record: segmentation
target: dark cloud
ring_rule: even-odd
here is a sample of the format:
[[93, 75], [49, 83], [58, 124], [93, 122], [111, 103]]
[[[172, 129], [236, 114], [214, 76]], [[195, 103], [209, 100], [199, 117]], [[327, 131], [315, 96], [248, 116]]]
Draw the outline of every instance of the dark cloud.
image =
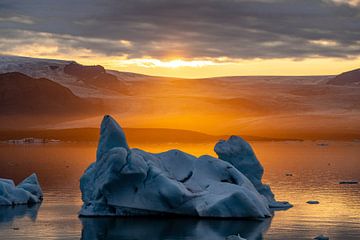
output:
[[[157, 58], [166, 57], [170, 54], [193, 58], [221, 57], [238, 58], [298, 58], [322, 56], [327, 57], [355, 57], [360, 55], [360, 7], [327, 0], [308, 0], [304, 1], [292, 0], [264, 0], [260, 1], [224, 0], [184, 0], [180, 1], [158, 0], [84, 0], [76, 1], [64, 0], [60, 1], [38, 0], [27, 1], [15, 0], [3, 0], [0, 4], [0, 51], [7, 47], [7, 40], [15, 39], [17, 43], [33, 41], [41, 41], [44, 37], [53, 38], [59, 45], [59, 51], [70, 48], [85, 48], [97, 53], [113, 56], [126, 54], [131, 58], [149, 56]], [[131, 41], [131, 46], [120, 42], [120, 40]], [[47, 32], [50, 35], [40, 35]]]

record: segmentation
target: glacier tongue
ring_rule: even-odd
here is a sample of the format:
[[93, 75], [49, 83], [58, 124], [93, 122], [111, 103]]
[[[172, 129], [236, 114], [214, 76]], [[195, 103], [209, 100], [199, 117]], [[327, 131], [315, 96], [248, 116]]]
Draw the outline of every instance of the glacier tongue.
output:
[[198, 158], [178, 150], [172, 150], [157, 154], [148, 153], [139, 149], [130, 149], [126, 141], [125, 135], [119, 125], [109, 116], [105, 116], [101, 125], [101, 130], [96, 162], [92, 163], [80, 179], [80, 186], [82, 194], [83, 205], [80, 211], [80, 216], [127, 216], [150, 215], [181, 215], [201, 217], [266, 217], [271, 216], [269, 200], [256, 190], [260, 187], [251, 182], [260, 177], [260, 184], [262, 173], [254, 172], [242, 172], [229, 162], [206, 155]]
[[36, 174], [32, 174], [16, 186], [12, 180], [8, 179], [0, 179], [0, 205], [8, 205], [27, 204], [38, 203], [42, 201], [43, 195], [42, 191], [37, 178]]

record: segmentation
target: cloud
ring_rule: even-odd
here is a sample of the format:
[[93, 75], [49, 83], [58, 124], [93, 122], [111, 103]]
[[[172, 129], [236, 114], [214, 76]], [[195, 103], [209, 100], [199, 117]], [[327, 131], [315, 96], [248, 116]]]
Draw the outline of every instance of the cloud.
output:
[[244, 59], [261, 58], [265, 59], [280, 58], [292, 58], [296, 59], [316, 57], [331, 57], [348, 58], [360, 56], [360, 8], [357, 1], [351, 1], [351, 5], [341, 0], [310, 0], [304, 1], [286, 0], [199, 0], [195, 1], [187, 0], [178, 1], [162, 0], [83, 0], [75, 1], [65, 0], [59, 1], [37, 0], [30, 1], [12, 0], [3, 0], [0, 4], [0, 52], [10, 53], [25, 46], [35, 46], [44, 42], [57, 47], [50, 50], [63, 54], [78, 51], [107, 56], [125, 57], [129, 59], [149, 58], [158, 59], [170, 59], [176, 57], [187, 59], [207, 59], [211, 58]]

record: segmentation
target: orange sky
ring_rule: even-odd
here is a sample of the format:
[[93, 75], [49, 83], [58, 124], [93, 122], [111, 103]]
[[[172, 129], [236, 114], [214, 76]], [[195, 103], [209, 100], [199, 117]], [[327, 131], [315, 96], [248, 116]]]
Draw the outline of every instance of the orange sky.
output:
[[73, 60], [85, 65], [101, 65], [108, 69], [145, 74], [145, 75], [162, 76], [185, 78], [203, 78], [219, 76], [240, 76], [263, 75], [289, 76], [324, 75], [336, 75], [346, 71], [359, 68], [360, 64], [360, 57], [346, 59], [318, 57], [301, 59], [282, 58], [272, 59], [260, 59], [262, 58], [244, 60], [240, 59], [219, 58], [195, 59], [185, 59], [180, 56], [169, 59], [157, 59], [148, 57], [133, 59], [127, 59], [123, 57], [109, 57], [101, 55], [91, 54], [84, 57], [82, 51], [76, 52], [66, 55], [57, 53], [56, 46], [41, 46], [32, 46], [29, 47], [19, 48], [14, 51], [4, 52], [1, 54], [18, 55], [31, 57]]

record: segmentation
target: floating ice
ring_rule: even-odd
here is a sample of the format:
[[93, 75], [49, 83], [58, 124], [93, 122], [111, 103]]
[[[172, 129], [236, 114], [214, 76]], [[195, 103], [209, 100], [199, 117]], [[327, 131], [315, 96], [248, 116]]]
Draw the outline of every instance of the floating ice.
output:
[[16, 187], [12, 180], [8, 179], [0, 179], [0, 205], [8, 205], [27, 204], [38, 203], [42, 201], [43, 196], [42, 191], [37, 178], [36, 174], [34, 173], [20, 183]]
[[356, 180], [342, 180], [344, 181], [340, 181], [339, 184], [358, 184], [358, 181]]
[[[182, 215], [202, 217], [266, 217], [271, 216], [270, 207], [274, 206], [275, 201], [269, 187], [261, 184], [262, 169], [261, 165], [257, 161], [258, 167], [261, 171], [253, 171], [253, 168], [238, 170], [238, 166], [234, 166], [229, 162], [205, 155], [198, 158], [178, 150], [172, 150], [157, 154], [148, 153], [139, 149], [130, 149], [128, 145], [124, 134], [120, 126], [109, 116], [105, 116], [101, 125], [101, 131], [96, 162], [92, 163], [80, 179], [80, 186], [82, 194], [83, 205], [80, 212], [80, 216], [123, 216], [146, 215]], [[248, 154], [241, 151], [239, 154]], [[253, 158], [248, 161], [255, 161]]]
[[316, 237], [313, 239], [320, 240], [329, 240], [329, 237], [322, 235], [320, 235]]

